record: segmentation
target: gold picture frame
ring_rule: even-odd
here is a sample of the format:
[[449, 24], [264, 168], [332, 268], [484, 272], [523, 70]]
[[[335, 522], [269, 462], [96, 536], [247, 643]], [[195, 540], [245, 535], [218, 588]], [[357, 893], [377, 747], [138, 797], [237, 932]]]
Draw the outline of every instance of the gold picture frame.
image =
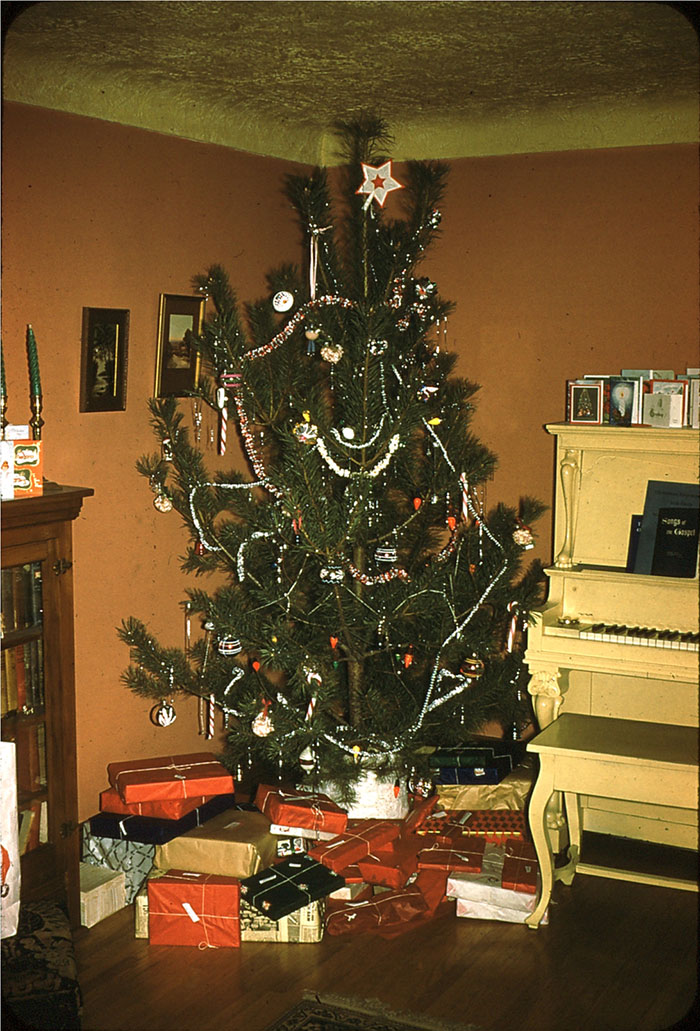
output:
[[192, 346], [189, 339], [190, 334], [199, 335], [203, 323], [206, 299], [202, 297], [185, 295], [160, 294], [154, 396], [162, 398], [168, 396], [187, 396], [197, 390], [201, 373], [201, 356]]
[[79, 410], [83, 412], [100, 412], [123, 411], [126, 407], [127, 361], [130, 311], [125, 309], [83, 307], [80, 393]]

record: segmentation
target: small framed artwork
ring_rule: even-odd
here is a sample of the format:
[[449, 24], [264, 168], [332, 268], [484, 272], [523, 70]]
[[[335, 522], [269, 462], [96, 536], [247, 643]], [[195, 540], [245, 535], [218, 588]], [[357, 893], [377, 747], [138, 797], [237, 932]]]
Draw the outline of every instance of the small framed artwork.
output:
[[602, 386], [601, 382], [592, 381], [580, 383], [570, 382], [569, 387], [570, 394], [569, 401], [570, 422], [576, 424], [585, 424], [598, 425], [602, 424], [602, 401], [603, 397]]
[[154, 393], [156, 397], [175, 396], [186, 396], [198, 388], [201, 369], [201, 357], [190, 342], [190, 334], [200, 334], [204, 317], [205, 301], [204, 297], [162, 294], [160, 298]]
[[79, 411], [87, 412], [123, 411], [126, 407], [127, 361], [128, 353], [129, 310], [106, 308], [88, 308], [83, 308], [80, 402]]

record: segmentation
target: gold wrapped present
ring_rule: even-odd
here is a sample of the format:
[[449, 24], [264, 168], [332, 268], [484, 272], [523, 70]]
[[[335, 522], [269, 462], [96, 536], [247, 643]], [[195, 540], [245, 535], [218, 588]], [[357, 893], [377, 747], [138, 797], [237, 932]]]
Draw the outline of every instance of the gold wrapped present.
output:
[[271, 865], [276, 857], [277, 840], [269, 831], [270, 823], [267, 817], [258, 812], [229, 809], [203, 824], [164, 844], [156, 846], [154, 864], [160, 870], [175, 869], [239, 878], [248, 877]]
[[534, 757], [528, 755], [523, 762], [508, 774], [497, 784], [447, 785], [437, 785], [438, 804], [447, 810], [484, 810], [505, 809], [522, 810], [526, 808], [526, 804], [533, 787], [536, 773]]

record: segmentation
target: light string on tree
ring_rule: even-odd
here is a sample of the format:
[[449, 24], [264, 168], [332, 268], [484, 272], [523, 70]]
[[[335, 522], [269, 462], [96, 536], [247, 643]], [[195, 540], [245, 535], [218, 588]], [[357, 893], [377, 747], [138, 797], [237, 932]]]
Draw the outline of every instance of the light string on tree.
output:
[[210, 488], [225, 490], [234, 490], [238, 489], [247, 490], [252, 490], [258, 487], [268, 487], [267, 483], [263, 481], [256, 481], [251, 483], [237, 484], [205, 482], [196, 484], [190, 488], [188, 496], [188, 505], [192, 521], [197, 531], [200, 543], [210, 552], [219, 552], [224, 551], [223, 546], [215, 543], [205, 535], [205, 531], [198, 516], [194, 503], [194, 498], [199, 489]]
[[245, 360], [255, 360], [270, 354], [287, 340], [301, 323], [307, 318], [308, 314], [318, 308], [336, 306], [347, 308], [355, 307], [355, 302], [338, 295], [323, 295], [309, 302], [303, 307], [297, 310], [281, 331], [264, 344], [245, 352], [241, 357]]

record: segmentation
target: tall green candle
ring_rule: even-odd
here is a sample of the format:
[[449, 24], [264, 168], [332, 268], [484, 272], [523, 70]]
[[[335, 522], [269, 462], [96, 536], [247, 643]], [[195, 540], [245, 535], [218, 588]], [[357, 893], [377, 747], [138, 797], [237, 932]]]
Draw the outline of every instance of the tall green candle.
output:
[[27, 349], [30, 379], [30, 388], [31, 396], [36, 397], [41, 396], [41, 388], [37, 348], [34, 333], [31, 324], [27, 326]]

